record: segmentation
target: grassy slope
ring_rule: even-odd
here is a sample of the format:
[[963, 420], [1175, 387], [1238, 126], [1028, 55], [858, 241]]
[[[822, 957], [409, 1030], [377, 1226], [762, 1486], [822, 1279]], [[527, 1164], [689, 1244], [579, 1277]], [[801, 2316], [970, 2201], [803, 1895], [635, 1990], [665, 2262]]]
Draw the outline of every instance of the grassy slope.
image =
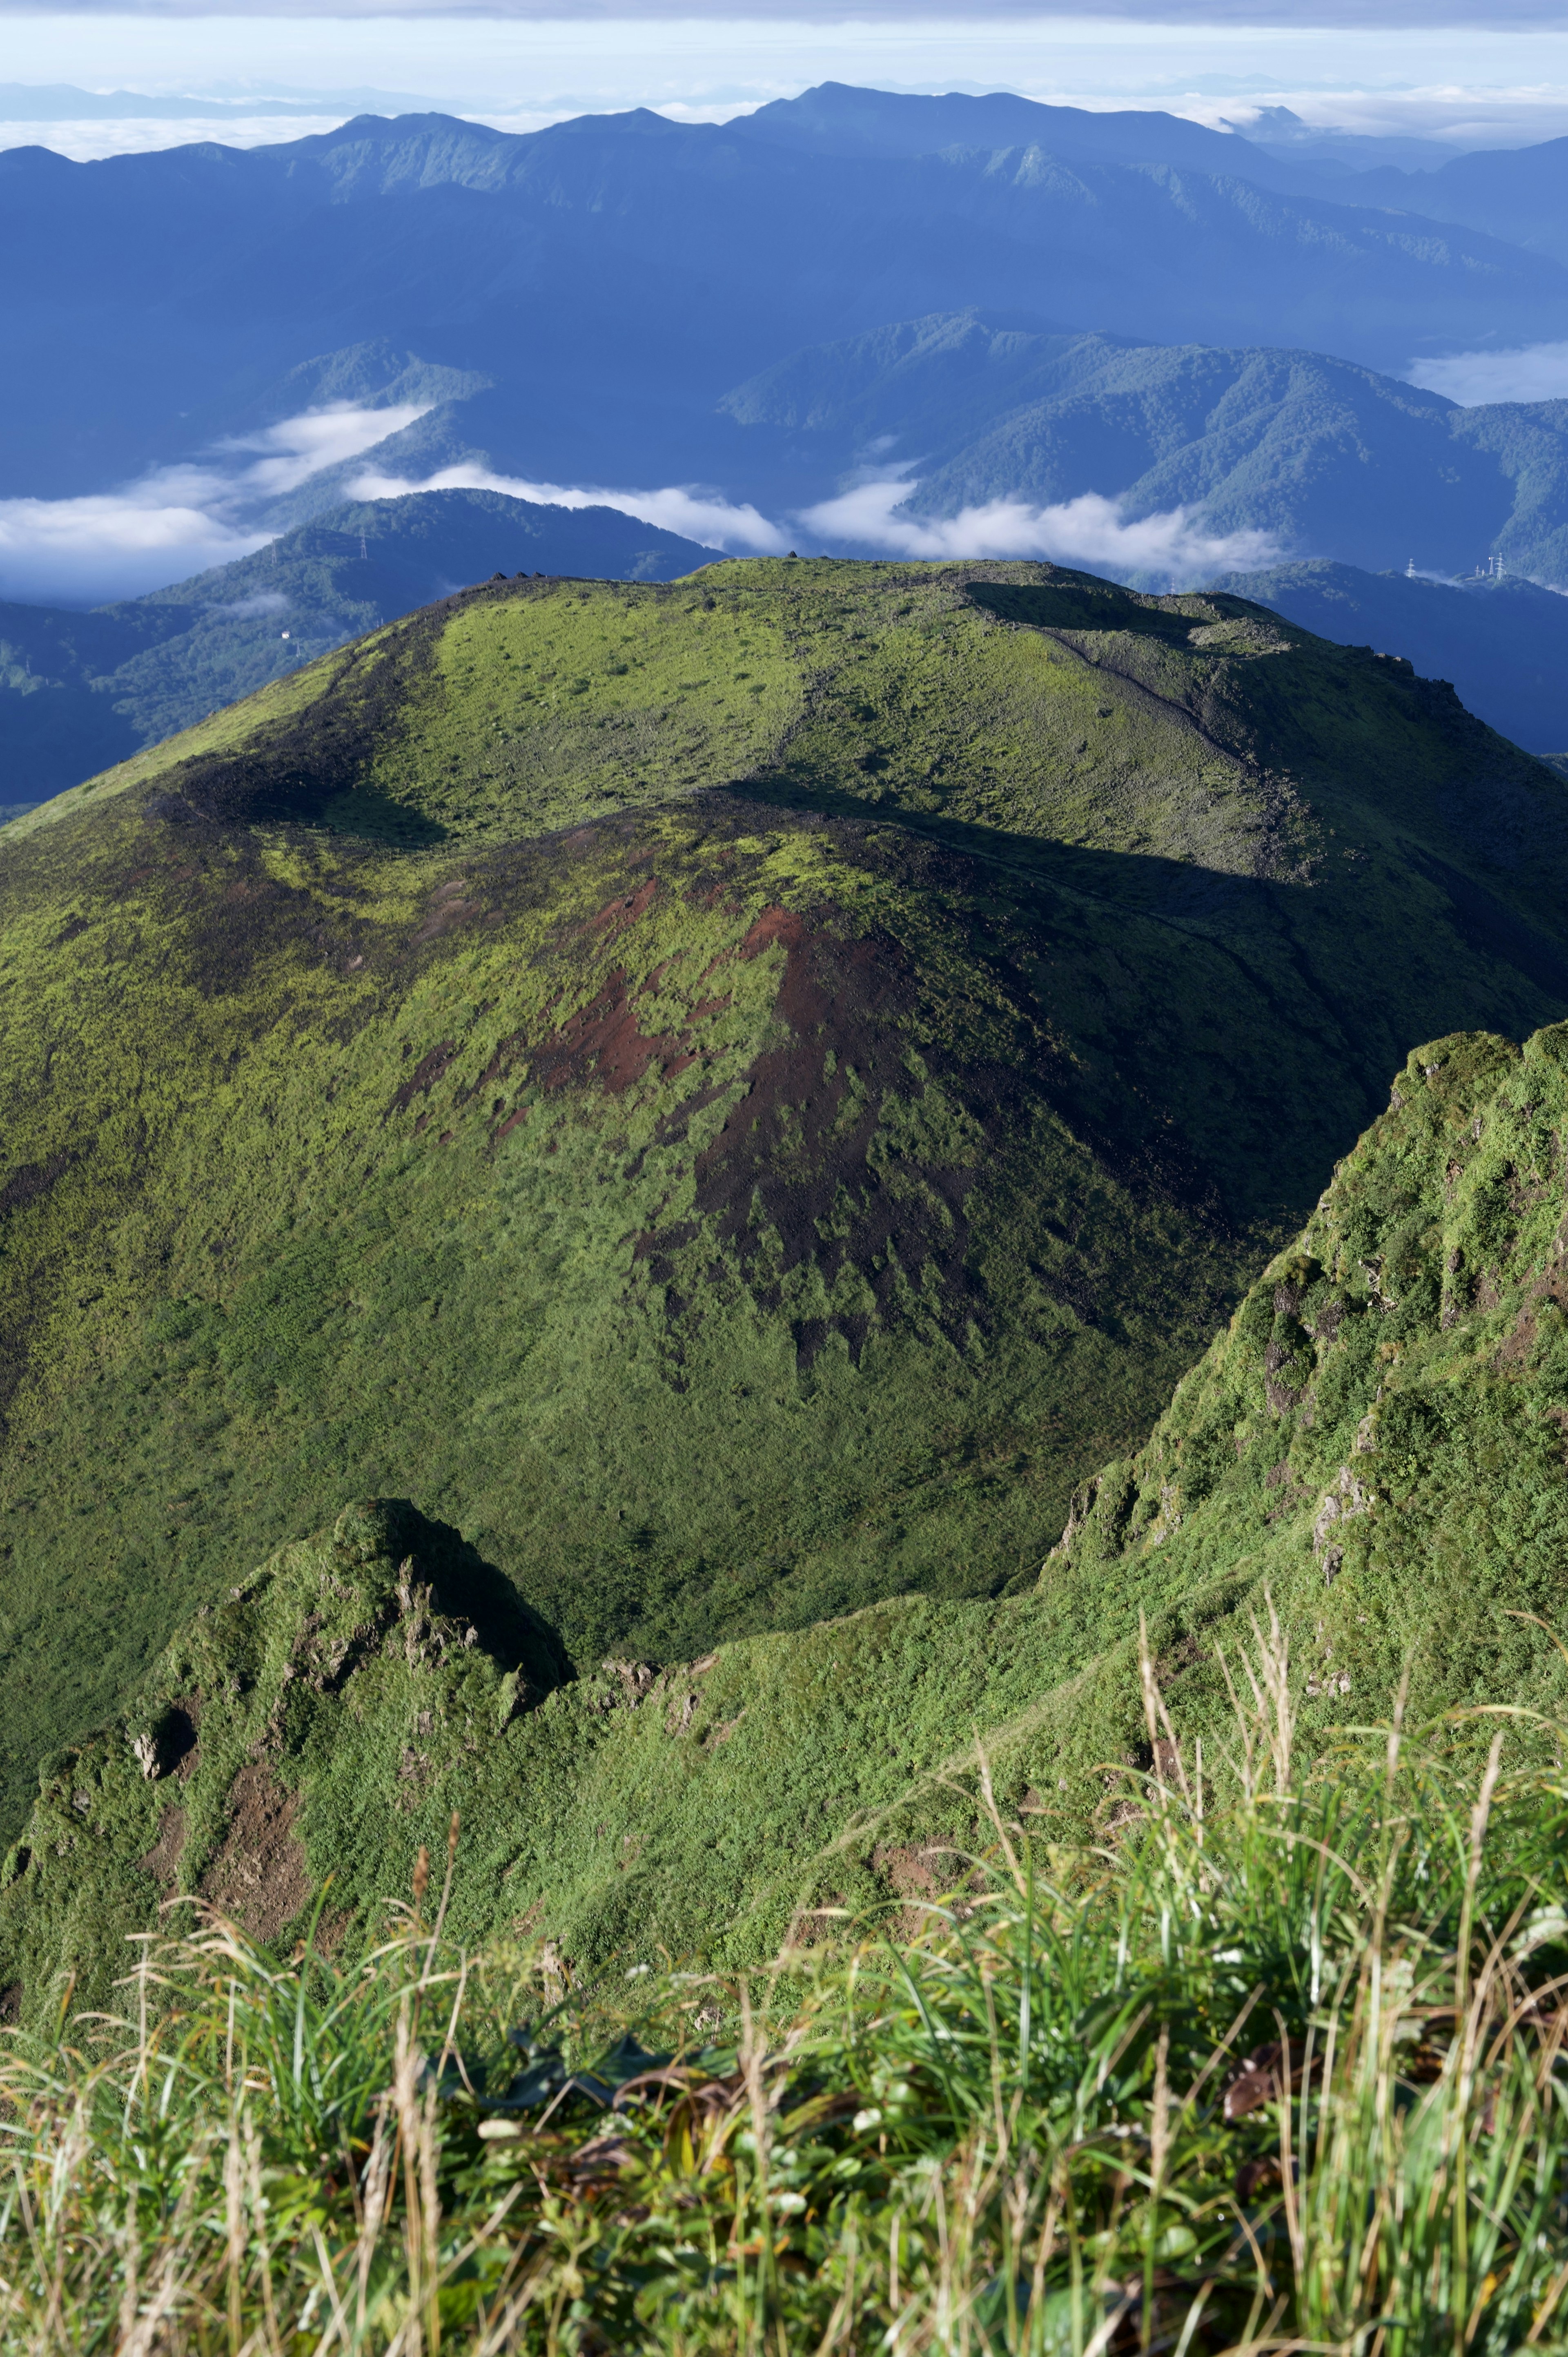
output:
[[[166, 1917], [107, 2018], [49, 2009], [0, 2046], [0, 2108], [16, 2193], [1, 2212], [0, 2334], [8, 2349], [124, 2346], [133, 2312], [198, 2349], [319, 2346], [334, 2308], [356, 2352], [405, 2350], [558, 2352], [566, 2337], [624, 2352], [980, 2348], [1055, 2357], [1094, 2345], [1256, 2349], [1260, 2316], [1293, 2348], [1354, 2350], [1381, 2332], [1391, 2357], [1462, 2345], [1480, 2357], [1563, 2344], [1548, 2331], [1568, 2277], [1562, 2023], [1563, 1775], [1501, 1738], [1491, 1760], [1444, 1758], [1444, 1730], [1369, 1728], [1328, 1761], [1294, 1743], [1273, 1645], [1251, 1650], [1263, 1692], [1231, 1731], [1255, 1770], [1245, 1792], [1125, 1780], [1115, 1839], [1077, 1846], [997, 1809], [981, 1826], [988, 1856], [929, 1860], [950, 1901], [888, 1907], [745, 1975], [628, 1969], [574, 1983], [554, 1943], [534, 1935], [454, 1939], [439, 1873], [396, 1905], [372, 1958], [336, 1943], [330, 1916], [285, 1960], [222, 1921]], [[87, 1783], [57, 1834], [81, 1855], [110, 1793]], [[328, 1549], [337, 1621], [367, 1567], [351, 1544]], [[363, 1674], [392, 1694], [411, 1663], [382, 1660]], [[299, 1562], [276, 1575], [302, 1603]]]
[[[1446, 1039], [1412, 1058], [1387, 1113], [1341, 1167], [1303, 1235], [1265, 1272], [1140, 1451], [1079, 1489], [1068, 1534], [1031, 1592], [997, 1601], [895, 1598], [806, 1631], [746, 1639], [659, 1674], [622, 1663], [561, 1684], [546, 1633], [508, 1618], [509, 1590], [454, 1538], [403, 1508], [348, 1509], [333, 1533], [290, 1549], [181, 1633], [122, 1718], [98, 1738], [45, 1762], [35, 1812], [0, 1889], [0, 1979], [42, 2010], [61, 1960], [98, 1996], [164, 1889], [205, 1891], [267, 1936], [300, 1921], [330, 1875], [333, 1917], [371, 1924], [458, 1809], [464, 1824], [453, 1927], [461, 1936], [548, 1935], [579, 1969], [666, 1952], [744, 1965], [772, 1951], [805, 1904], [860, 1906], [931, 1888], [930, 1842], [975, 1834], [972, 1740], [984, 1738], [1003, 1802], [1078, 1838], [1125, 1796], [1105, 1762], [1146, 1760], [1136, 1682], [1137, 1623], [1146, 1614], [1160, 1683], [1184, 1735], [1208, 1738], [1212, 1777], [1231, 1720], [1219, 1647], [1234, 1664], [1272, 1595], [1293, 1642], [1301, 1735], [1312, 1748], [1387, 1712], [1407, 1663], [1411, 1723], [1502, 1701], [1563, 1713], [1568, 1684], [1545, 1622], [1561, 1620], [1568, 1520], [1563, 1444], [1568, 1355], [1561, 1141], [1568, 1122], [1568, 1025], [1516, 1048], [1484, 1034]], [[303, 1805], [287, 1844], [266, 1847], [256, 1777], [275, 1818], [295, 1792]], [[152, 1732], [164, 1773], [145, 1779], [131, 1747]], [[248, 1886], [226, 1859], [238, 1839], [261, 1864]]]
[[250, 694], [391, 618], [406, 614], [458, 584], [489, 578], [497, 569], [662, 581], [701, 565], [708, 553], [693, 543], [607, 509], [568, 511], [489, 492], [452, 490], [338, 505], [247, 556], [149, 595], [82, 614], [24, 605], [0, 606], [0, 763], [16, 803], [36, 802]]
[[1423, 674], [1451, 680], [1466, 705], [1516, 743], [1543, 757], [1568, 744], [1568, 697], [1563, 689], [1563, 651], [1568, 649], [1568, 611], [1561, 596], [1520, 576], [1475, 580], [1462, 587], [1396, 573], [1372, 574], [1316, 559], [1257, 573], [1227, 575], [1219, 586], [1273, 608], [1292, 623], [1346, 643], [1354, 641], [1403, 655]]
[[1064, 1547], [1045, 1575], [1155, 1582], [1162, 1594], [1225, 1580], [1267, 1581], [1311, 1642], [1312, 1674], [1329, 1717], [1380, 1706], [1408, 1660], [1418, 1695], [1476, 1705], [1538, 1685], [1553, 1653], [1521, 1613], [1561, 1623], [1568, 1526], [1563, 1438], [1568, 1378], [1568, 1231], [1563, 1219], [1563, 1136], [1568, 1098], [1568, 1028], [1557, 1026], [1518, 1048], [1487, 1035], [1461, 1035], [1416, 1052], [1397, 1080], [1389, 1109], [1337, 1177], [1303, 1233], [1255, 1285], [1228, 1332], [1181, 1386], [1144, 1449], [1104, 1470], [1077, 1494]]
[[[1027, 1586], [1084, 1472], [1135, 1443], [1255, 1266], [1302, 1216], [1412, 1040], [1465, 1023], [1523, 1033], [1563, 1012], [1562, 786], [1404, 674], [1280, 629], [1232, 600], [1144, 602], [1042, 569], [865, 566], [739, 564], [670, 589], [508, 583], [382, 631], [7, 830], [0, 886], [5, 1007], [6, 1452], [0, 1510], [6, 1779], [16, 1824], [40, 1751], [113, 1709], [177, 1622], [348, 1493], [401, 1491], [460, 1528], [589, 1663], [612, 1647], [675, 1660], [749, 1631], [799, 1627], [902, 1591], [951, 1598]], [[1020, 1670], [1036, 1686], [1081, 1652], [1083, 1605]], [[977, 1693], [999, 1674], [975, 1636]]]

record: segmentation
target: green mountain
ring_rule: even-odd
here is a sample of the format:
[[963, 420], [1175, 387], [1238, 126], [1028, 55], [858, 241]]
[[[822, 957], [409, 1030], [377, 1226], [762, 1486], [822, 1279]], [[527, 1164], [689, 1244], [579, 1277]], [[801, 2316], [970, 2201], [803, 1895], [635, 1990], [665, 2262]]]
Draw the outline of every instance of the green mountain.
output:
[[1563, 1216], [1563, 1137], [1568, 1130], [1568, 1024], [1517, 1046], [1473, 1032], [1419, 1049], [1398, 1077], [1389, 1106], [1175, 1397], [1145, 1446], [1079, 1487], [1064, 1535], [1026, 1592], [994, 1601], [897, 1596], [801, 1632], [741, 1639], [687, 1663], [616, 1660], [566, 1683], [548, 1633], [457, 1535], [396, 1502], [349, 1507], [314, 1542], [288, 1546], [184, 1627], [109, 1727], [43, 1761], [31, 1815], [0, 1870], [0, 1982], [11, 2012], [45, 2019], [62, 1967], [76, 1973], [78, 2002], [102, 1999], [134, 1932], [177, 1891], [208, 1898], [263, 1940], [301, 1932], [320, 1903], [328, 1944], [367, 1932], [460, 1814], [454, 1934], [546, 1936], [576, 1971], [663, 1952], [743, 1966], [769, 1953], [811, 1907], [858, 1908], [932, 1889], [938, 1844], [974, 1841], [973, 1741], [982, 1739], [1001, 1800], [1078, 1836], [1102, 1824], [1127, 1789], [1106, 1763], [1149, 1764], [1135, 1672], [1142, 1616], [1165, 1703], [1222, 1786], [1232, 1725], [1222, 1649], [1235, 1666], [1252, 1617], [1279, 1613], [1292, 1641], [1305, 1746], [1389, 1712], [1403, 1678], [1411, 1727], [1444, 1710], [1490, 1734], [1501, 1704], [1563, 1712], [1568, 1685], [1557, 1641], [1568, 1538], [1568, 1239]]
[[1127, 522], [1186, 507], [1207, 533], [1263, 533], [1293, 561], [1330, 558], [1377, 571], [1407, 565], [1466, 575], [1490, 556], [1548, 583], [1568, 581], [1568, 408], [1559, 402], [1460, 405], [1344, 358], [1296, 349], [1145, 342], [1101, 334], [1049, 332], [1015, 314], [973, 308], [912, 318], [793, 354], [733, 390], [722, 406], [757, 457], [735, 465], [813, 484], [823, 469], [903, 461], [918, 476], [907, 504], [910, 516], [945, 518], [1002, 500], [1049, 507], [1091, 492], [1115, 499]]
[[938, 98], [827, 87], [725, 124], [676, 124], [641, 108], [558, 123], [523, 136], [438, 114], [358, 117], [324, 135], [237, 151], [200, 143], [78, 164], [38, 146], [0, 156], [0, 279], [12, 365], [0, 386], [0, 494], [45, 499], [102, 491], [242, 433], [258, 395], [324, 350], [382, 348], [488, 389], [464, 404], [463, 441], [490, 450], [498, 473], [564, 484], [725, 482], [728, 497], [752, 496], [715, 447], [713, 409], [725, 392], [795, 350], [965, 305], [1143, 339], [1331, 350], [1374, 369], [1407, 368], [1412, 355], [1541, 344], [1568, 334], [1568, 272], [1559, 261], [1487, 234], [1438, 224], [1339, 180], [1327, 199], [1249, 142], [1143, 109], [1105, 115], [991, 96]]
[[1568, 241], [1563, 230], [1563, 199], [1568, 185], [1568, 141], [1561, 137], [1522, 148], [1480, 151], [1452, 156], [1437, 169], [1402, 170], [1387, 167], [1359, 175], [1349, 185], [1357, 203], [1387, 205], [1438, 221], [1460, 223], [1559, 260], [1568, 259]]
[[452, 490], [343, 504], [272, 541], [252, 554], [166, 588], [84, 613], [0, 603], [0, 754], [6, 804], [33, 804], [186, 727], [364, 631], [499, 570], [664, 580], [703, 564], [711, 553], [690, 541], [605, 507], [565, 510], [478, 490]]
[[494, 581], [380, 630], [10, 825], [0, 841], [4, 1460], [0, 1468], [0, 1716], [9, 1826], [22, 1825], [38, 1758], [118, 1710], [177, 1628], [348, 1496], [408, 1496], [518, 1592], [579, 1673], [607, 1655], [671, 1663], [914, 1596], [919, 1613], [1031, 1590], [1078, 1483], [1135, 1448], [1259, 1267], [1301, 1224], [1416, 1039], [1479, 1028], [1521, 1038], [1568, 1015], [1568, 788], [1400, 664], [1322, 642], [1234, 597], [1146, 598], [1043, 565], [899, 566], [779, 561], [722, 565], [676, 585]]

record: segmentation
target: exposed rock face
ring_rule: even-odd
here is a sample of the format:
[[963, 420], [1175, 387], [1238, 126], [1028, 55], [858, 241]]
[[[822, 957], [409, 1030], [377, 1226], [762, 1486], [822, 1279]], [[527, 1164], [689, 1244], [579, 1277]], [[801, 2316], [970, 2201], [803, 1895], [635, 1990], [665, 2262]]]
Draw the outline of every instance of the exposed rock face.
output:
[[1337, 1478], [1324, 1497], [1313, 1524], [1313, 1549], [1321, 1565], [1326, 1584], [1332, 1582], [1344, 1560], [1344, 1545], [1337, 1543], [1339, 1528], [1348, 1519], [1371, 1512], [1376, 1493], [1345, 1466], [1341, 1466]]
[[300, 1915], [311, 1895], [311, 1881], [304, 1846], [296, 1829], [302, 1797], [299, 1791], [284, 1789], [268, 1762], [255, 1760], [241, 1770], [229, 1793], [230, 1823], [223, 1843], [200, 1879], [199, 1892], [221, 1912], [235, 1919], [253, 1939], [273, 1940]]

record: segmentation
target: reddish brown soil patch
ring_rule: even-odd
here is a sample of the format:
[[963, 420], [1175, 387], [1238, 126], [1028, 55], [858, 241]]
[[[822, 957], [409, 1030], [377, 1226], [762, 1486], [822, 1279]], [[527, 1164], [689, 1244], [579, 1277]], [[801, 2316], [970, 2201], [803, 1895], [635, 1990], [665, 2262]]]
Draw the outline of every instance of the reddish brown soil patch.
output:
[[177, 1805], [168, 1805], [161, 1813], [158, 1840], [151, 1851], [138, 1862], [141, 1870], [150, 1876], [161, 1888], [169, 1889], [174, 1886], [187, 1835], [187, 1822], [185, 1810]]
[[596, 931], [635, 922], [651, 903], [658, 888], [658, 877], [650, 876], [630, 895], [612, 899], [592, 920], [592, 929]]
[[299, 1807], [299, 1795], [282, 1789], [266, 1762], [255, 1761], [242, 1769], [231, 1792], [231, 1824], [222, 1847], [200, 1880], [200, 1893], [256, 1939], [272, 1939], [305, 1907], [311, 1891], [304, 1849], [294, 1828]]
[[463, 898], [467, 886], [467, 878], [456, 878], [438, 888], [429, 902], [424, 920], [412, 938], [417, 943], [428, 942], [485, 915], [483, 900]]
[[937, 1895], [938, 1882], [933, 1869], [940, 1861], [940, 1854], [936, 1848], [922, 1849], [908, 1846], [880, 1846], [873, 1852], [872, 1868], [885, 1878], [899, 1897], [929, 1899]]
[[[1027, 1088], [1024, 1071], [975, 1063], [958, 1073], [923, 1042], [927, 1067], [985, 1134], [973, 1155], [953, 1162], [899, 1156], [896, 1176], [873, 1153], [892, 1099], [918, 1100], [927, 1086], [908, 1062], [919, 985], [902, 947], [885, 936], [846, 937], [831, 923], [811, 923], [798, 912], [770, 907], [758, 917], [734, 955], [756, 956], [776, 942], [787, 952], [773, 1015], [785, 1039], [756, 1058], [746, 1075], [746, 1092], [695, 1165], [697, 1212], [711, 1219], [755, 1284], [764, 1257], [777, 1272], [759, 1281], [759, 1300], [775, 1308], [781, 1297], [780, 1278], [814, 1259], [829, 1289], [853, 1270], [865, 1307], [795, 1321], [796, 1344], [801, 1365], [809, 1365], [832, 1329], [843, 1335], [856, 1359], [875, 1319], [894, 1319], [909, 1286], [922, 1292], [929, 1309], [954, 1334], [986, 1318], [986, 1304], [969, 1257], [968, 1199]], [[690, 1227], [651, 1233], [636, 1248], [665, 1291], [671, 1324], [692, 1307], [681, 1297], [674, 1255], [692, 1238]]]
[[624, 969], [615, 968], [589, 1006], [578, 1011], [533, 1057], [533, 1072], [542, 1089], [557, 1090], [591, 1082], [618, 1095], [643, 1078], [652, 1065], [659, 1064], [670, 1078], [696, 1060], [687, 1029], [646, 1035], [639, 1028]]
[[344, 1936], [354, 1917], [349, 1909], [324, 1913], [317, 1926], [312, 1944], [315, 1953], [328, 1959], [334, 1958], [340, 1949]]
[[1535, 1354], [1539, 1340], [1536, 1318], [1533, 1308], [1528, 1303], [1520, 1308], [1514, 1326], [1494, 1353], [1493, 1370], [1500, 1373], [1511, 1368], [1521, 1368], [1529, 1363]]
[[933, 1844], [924, 1846], [884, 1845], [873, 1850], [871, 1867], [897, 1896], [908, 1901], [896, 1920], [896, 1935], [908, 1942], [918, 1935], [933, 1920], [929, 1910], [930, 1903], [960, 1888], [971, 1887], [974, 1878], [961, 1874], [961, 1862], [946, 1844]]
[[782, 941], [789, 951], [798, 949], [805, 938], [805, 924], [800, 914], [777, 905], [765, 909], [753, 923], [736, 953], [746, 957], [756, 957], [775, 941]]
[[392, 1109], [406, 1112], [416, 1095], [428, 1092], [445, 1075], [457, 1051], [456, 1043], [449, 1039], [442, 1042], [424, 1057], [407, 1082], [397, 1090], [392, 1100]]

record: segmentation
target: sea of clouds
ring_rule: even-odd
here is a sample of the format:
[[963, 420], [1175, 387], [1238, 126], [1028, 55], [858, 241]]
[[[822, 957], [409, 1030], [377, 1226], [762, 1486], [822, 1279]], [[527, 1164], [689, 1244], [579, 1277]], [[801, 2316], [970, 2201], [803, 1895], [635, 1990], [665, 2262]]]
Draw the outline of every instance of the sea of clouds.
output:
[[1464, 407], [1499, 403], [1542, 402], [1568, 397], [1568, 342], [1558, 341], [1509, 350], [1467, 351], [1412, 364], [1406, 381], [1445, 396]]
[[865, 482], [775, 522], [752, 505], [728, 502], [713, 492], [686, 486], [629, 490], [610, 487], [574, 487], [503, 476], [481, 466], [456, 464], [415, 482], [371, 469], [348, 485], [350, 497], [386, 498], [416, 491], [475, 488], [565, 509], [608, 506], [726, 554], [743, 555], [807, 552], [935, 559], [993, 558], [1047, 559], [1100, 570], [1122, 577], [1188, 579], [1214, 570], [1255, 568], [1274, 562], [1281, 552], [1269, 533], [1251, 531], [1216, 534], [1187, 508], [1129, 520], [1114, 499], [1092, 493], [1051, 507], [1004, 499], [965, 509], [952, 518], [930, 518], [907, 513], [905, 503], [918, 486], [902, 474]]
[[[377, 451], [426, 412], [421, 404], [362, 407], [339, 403], [218, 443], [188, 462], [163, 466], [115, 490], [62, 500], [0, 500], [0, 598], [82, 607], [138, 595], [252, 552], [287, 525], [287, 496], [328, 469], [337, 469], [344, 500], [388, 499], [422, 491], [475, 489], [569, 510], [607, 506], [721, 554], [742, 555], [817, 553], [930, 559], [1007, 558], [1057, 561], [1148, 586], [1182, 586], [1222, 571], [1260, 569], [1286, 554], [1266, 530], [1214, 531], [1191, 506], [1135, 516], [1112, 493], [1092, 492], [1043, 506], [1015, 497], [996, 499], [946, 517], [919, 514], [909, 504], [919, 485], [904, 468], [873, 469], [832, 497], [776, 517], [703, 485], [567, 484], [504, 474], [476, 459], [412, 479], [376, 464]], [[1460, 404], [1568, 396], [1568, 342], [1504, 351], [1463, 353], [1411, 366], [1409, 379]]]
[[950, 519], [909, 514], [905, 505], [917, 485], [900, 479], [866, 482], [803, 511], [800, 520], [824, 546], [921, 559], [1006, 558], [1055, 561], [1123, 577], [1163, 576], [1174, 582], [1220, 569], [1252, 569], [1273, 563], [1281, 553], [1272, 535], [1259, 530], [1216, 533], [1207, 529], [1197, 512], [1184, 507], [1141, 517], [1126, 517], [1118, 500], [1089, 492], [1065, 502], [1039, 507], [1013, 497], [965, 508]]
[[16, 498], [0, 500], [0, 599], [72, 606], [93, 605], [145, 593], [250, 553], [275, 534], [264, 518], [266, 508], [325, 469], [351, 460], [424, 414], [425, 405], [403, 404], [367, 408], [334, 404], [220, 442], [190, 462], [163, 466], [112, 490], [64, 499]]

